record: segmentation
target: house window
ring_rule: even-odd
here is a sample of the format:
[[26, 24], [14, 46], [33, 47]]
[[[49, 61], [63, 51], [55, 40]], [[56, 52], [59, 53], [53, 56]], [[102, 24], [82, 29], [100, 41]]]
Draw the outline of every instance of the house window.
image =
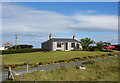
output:
[[75, 43], [71, 43], [71, 47], [75, 48]]
[[61, 42], [57, 42], [57, 47], [61, 47]]

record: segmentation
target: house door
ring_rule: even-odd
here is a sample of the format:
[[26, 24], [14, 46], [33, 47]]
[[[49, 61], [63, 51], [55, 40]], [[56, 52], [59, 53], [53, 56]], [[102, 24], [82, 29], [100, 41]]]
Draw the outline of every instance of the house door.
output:
[[65, 45], [67, 51], [68, 49], [68, 43], [66, 41], [66, 47]]
[[79, 49], [79, 44], [77, 44], [77, 48]]

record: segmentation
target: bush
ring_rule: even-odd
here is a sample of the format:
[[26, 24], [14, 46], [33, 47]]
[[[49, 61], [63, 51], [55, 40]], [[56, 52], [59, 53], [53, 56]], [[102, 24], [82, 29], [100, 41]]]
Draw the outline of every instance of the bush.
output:
[[61, 63], [59, 62], [64, 62], [66, 60], [60, 60], [57, 62]]
[[43, 63], [41, 62], [39, 62], [39, 65], [43, 65]]
[[[17, 45], [16, 48], [19, 49], [29, 48], [33, 48], [33, 45]], [[7, 49], [15, 49], [15, 46], [11, 47]]]
[[8, 65], [8, 67], [15, 68], [17, 66], [13, 65]]
[[96, 47], [95, 46], [94, 51], [100, 51], [101, 49]]
[[19, 64], [15, 64], [15, 66], [19, 66]]
[[101, 40], [100, 42], [96, 43], [98, 49], [99, 48], [101, 51], [102, 49], [104, 44]]
[[94, 51], [95, 46], [89, 46], [88, 49], [89, 47], [89, 51]]
[[44, 49], [15, 49], [11, 50], [7, 49], [9, 50], [2, 50], [2, 54], [10, 54], [21, 53], [25, 53], [34, 52], [43, 51], [47, 51]]
[[100, 55], [103, 57], [105, 57], [105, 55]]
[[83, 57], [83, 59], [87, 59], [87, 57]]
[[22, 63], [25, 65], [27, 65], [27, 63]]
[[54, 63], [59, 63], [56, 61], [54, 61]]

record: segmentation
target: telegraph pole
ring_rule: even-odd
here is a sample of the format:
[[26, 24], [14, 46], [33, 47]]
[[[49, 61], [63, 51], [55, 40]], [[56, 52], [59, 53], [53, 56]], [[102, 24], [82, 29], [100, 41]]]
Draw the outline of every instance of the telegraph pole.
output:
[[17, 49], [17, 35], [15, 35], [15, 49]]

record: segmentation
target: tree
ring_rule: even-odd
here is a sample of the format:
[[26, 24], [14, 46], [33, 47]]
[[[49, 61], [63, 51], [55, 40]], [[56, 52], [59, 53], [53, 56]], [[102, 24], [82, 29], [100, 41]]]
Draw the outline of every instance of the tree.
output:
[[97, 48], [99, 48], [101, 51], [102, 49], [104, 45], [105, 44], [101, 41], [97, 43], [96, 42]]
[[80, 43], [81, 43], [83, 47], [83, 51], [84, 50], [89, 47], [90, 44], [94, 44], [95, 42], [93, 39], [89, 38], [83, 38], [85, 39], [80, 39]]
[[[34, 47], [31, 45], [18, 45], [17, 44], [16, 49], [22, 49], [29, 48], [30, 49]], [[8, 49], [15, 49], [15, 46], [12, 47]]]

